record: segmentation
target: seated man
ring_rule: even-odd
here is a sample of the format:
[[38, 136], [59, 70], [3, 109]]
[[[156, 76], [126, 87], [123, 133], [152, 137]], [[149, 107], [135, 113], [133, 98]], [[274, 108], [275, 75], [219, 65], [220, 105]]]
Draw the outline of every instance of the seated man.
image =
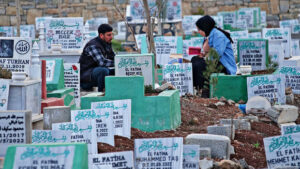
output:
[[92, 90], [93, 87], [98, 87], [98, 91], [102, 93], [105, 86], [104, 80], [106, 76], [110, 75], [114, 75], [114, 69], [111, 69], [111, 67], [114, 67], [114, 58], [115, 54], [112, 48], [111, 42], [113, 37], [112, 29], [113, 29], [110, 25], [106, 24], [101, 24], [98, 29], [98, 36], [87, 43], [84, 48], [79, 60], [80, 66], [80, 80], [81, 84], [80, 85], [82, 89], [87, 90]]

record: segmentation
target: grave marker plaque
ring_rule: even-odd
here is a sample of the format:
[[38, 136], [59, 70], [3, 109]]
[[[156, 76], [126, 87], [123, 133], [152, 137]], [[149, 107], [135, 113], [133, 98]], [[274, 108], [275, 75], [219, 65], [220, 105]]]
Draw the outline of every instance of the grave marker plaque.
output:
[[112, 120], [113, 120], [112, 116], [112, 112], [100, 112], [99, 110], [93, 109], [88, 109], [84, 110], [75, 110], [71, 111], [71, 121], [77, 123], [75, 122], [79, 122], [89, 120], [95, 120], [96, 124], [95, 125], [96, 134], [97, 138], [97, 142], [100, 142], [109, 144], [113, 146], [114, 146], [114, 132]]
[[74, 97], [76, 105], [76, 107], [80, 107], [80, 64], [78, 63], [64, 63], [64, 78], [65, 84], [64, 86], [68, 88], [74, 88]]
[[184, 17], [183, 15], [182, 24], [182, 30], [183, 30], [185, 35], [191, 35], [194, 33], [192, 32], [197, 32], [197, 28], [195, 24], [198, 19], [202, 17], [202, 15], [185, 15]]
[[173, 36], [162, 36], [158, 37], [155, 37], [154, 39], [156, 51], [156, 60], [157, 64], [162, 64], [160, 65], [168, 64], [168, 63], [173, 60], [170, 57], [171, 54], [182, 54], [183, 42], [182, 37], [180, 36], [177, 37]]
[[259, 70], [265, 70], [268, 59], [268, 41], [263, 39], [242, 39], [238, 40], [238, 59], [240, 63], [240, 65], [250, 65], [254, 71]]
[[223, 23], [224, 29], [229, 30], [231, 30], [236, 27], [237, 16], [237, 12], [235, 11], [233, 12], [218, 12], [218, 16], [223, 16]]
[[194, 46], [192, 44], [192, 40], [190, 39], [188, 40], [183, 40], [183, 59], [189, 60], [190, 61], [191, 60], [193, 56], [192, 55], [188, 55], [188, 48]]
[[29, 169], [27, 168], [34, 169], [32, 168], [39, 169], [88, 169], [87, 148], [86, 144], [80, 144], [44, 144], [28, 145], [12, 146], [8, 148], [7, 154], [5, 158], [4, 168], [7, 169]]
[[36, 144], [37, 143], [70, 143], [71, 141], [71, 136], [72, 132], [71, 131], [67, 131], [51, 130], [33, 130], [32, 133], [32, 143]]
[[27, 111], [1, 111], [0, 114], [0, 157], [5, 155], [7, 147], [10, 145], [17, 144], [22, 144], [31, 143], [31, 116], [31, 112]]
[[270, 40], [268, 41], [269, 47], [269, 56], [271, 57], [271, 61], [278, 64], [280, 66], [281, 66], [284, 60], [284, 46], [281, 41], [278, 41]]
[[96, 125], [96, 121], [94, 120], [85, 120], [83, 121], [78, 122], [72, 123], [74, 122], [60, 123], [56, 123], [52, 124], [52, 130], [66, 131], [70, 131], [72, 132], [71, 137], [71, 142], [74, 143], [86, 143], [88, 146], [88, 153], [91, 154], [96, 154], [98, 153], [97, 148], [97, 144]]
[[1, 37], [0, 40], [0, 66], [3, 68], [11, 71], [14, 72], [18, 71], [19, 72], [26, 72], [28, 75], [31, 63], [31, 57], [32, 51], [31, 53], [32, 47], [32, 42], [29, 38], [17, 37], [11, 38], [7, 38]]
[[183, 161], [183, 139], [179, 137], [176, 137], [172, 138], [167, 138], [139, 139], [135, 139], [134, 145], [135, 161], [135, 167], [138, 168], [151, 168], [160, 169], [167, 168], [178, 169], [182, 169]]
[[282, 41], [284, 46], [284, 56], [285, 58], [289, 58], [290, 56], [290, 44], [291, 38], [290, 29], [288, 28], [264, 28], [262, 31], [263, 38], [266, 39], [271, 40], [275, 40]]
[[199, 169], [200, 150], [200, 146], [198, 145], [183, 145], [183, 169]]
[[260, 22], [260, 8], [241, 8], [237, 11], [238, 15], [238, 20], [246, 20], [247, 24], [247, 27], [250, 28], [255, 28], [259, 26]]
[[20, 37], [28, 37], [32, 39], [35, 39], [35, 26], [33, 25], [21, 25], [20, 28]]
[[77, 17], [73, 18], [57, 18], [47, 19], [43, 22], [45, 22], [46, 36], [46, 46], [49, 51], [51, 48], [51, 44], [61, 44], [63, 50], [78, 50], [82, 47], [83, 43], [83, 18], [81, 17]]
[[272, 103], [278, 103], [285, 104], [286, 100], [285, 93], [285, 76], [283, 75], [278, 74], [274, 75], [265, 75], [261, 76], [247, 77], [247, 85], [248, 95], [248, 99], [254, 96], [260, 96], [264, 97], [270, 101]]
[[300, 146], [300, 133], [296, 133], [294, 134], [290, 134], [272, 137], [268, 137], [263, 139], [264, 143], [267, 165], [268, 163], [268, 168], [288, 168], [292, 167], [299, 168], [300, 166], [300, 150], [299, 152]]
[[115, 58], [115, 75], [118, 76], [144, 76], [144, 84], [146, 85], [150, 85], [154, 86], [155, 79], [154, 78], [154, 55], [152, 54], [131, 54], [127, 55], [116, 55]]
[[5, 111], [6, 109], [7, 111], [8, 101], [9, 92], [10, 82], [12, 80], [8, 79], [1, 79], [0, 77], [0, 111], [3, 110]]
[[36, 17], [35, 20], [35, 29], [38, 30], [39, 30], [39, 27], [41, 23], [45, 24], [45, 20], [47, 19], [51, 19], [53, 17], [51, 16], [48, 16], [44, 17]]
[[96, 112], [101, 112], [102, 114], [106, 112], [108, 112], [111, 114], [113, 114], [113, 120], [114, 134], [117, 135], [129, 138], [131, 137], [131, 100], [129, 99], [125, 99], [127, 100], [119, 100], [109, 101], [99, 102], [95, 102], [91, 104], [91, 108], [97, 110]]
[[234, 52], [234, 55], [237, 56], [237, 47], [238, 39], [247, 39], [248, 37], [248, 31], [246, 30], [242, 31], [238, 31], [230, 32], [231, 37], [233, 41], [232, 47]]
[[267, 16], [266, 11], [261, 11], [261, 24], [262, 26], [266, 26], [267, 22], [266, 20]]
[[193, 94], [193, 89], [192, 68], [192, 64], [190, 63], [184, 63], [180, 64], [170, 64], [164, 65], [163, 70], [163, 79], [167, 82], [171, 83], [173, 85], [180, 91], [180, 95], [184, 95], [188, 93], [191, 94]]
[[106, 169], [132, 169], [134, 168], [133, 157], [133, 152], [131, 151], [124, 151], [122, 152], [104, 153], [98, 154], [94, 154], [89, 156], [89, 165], [90, 169], [97, 169], [101, 168]]
[[291, 87], [294, 94], [300, 94], [300, 68], [298, 67], [292, 67], [284, 66], [279, 68], [279, 73], [285, 75], [285, 80], [286, 78], [285, 85], [287, 87]]

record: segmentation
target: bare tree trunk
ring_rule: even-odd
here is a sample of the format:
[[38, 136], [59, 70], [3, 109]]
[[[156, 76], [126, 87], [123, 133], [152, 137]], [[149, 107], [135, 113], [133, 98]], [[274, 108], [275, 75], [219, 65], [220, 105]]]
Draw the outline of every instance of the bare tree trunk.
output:
[[[155, 55], [156, 55], [155, 50], [154, 40], [152, 24], [154, 24], [156, 23], [152, 23], [151, 17], [150, 15], [150, 11], [147, 0], [143, 0], [143, 3], [146, 16], [147, 22], [147, 30], [146, 35], [147, 33], [148, 46], [149, 52], [154, 54]], [[155, 56], [154, 63], [156, 66], [156, 58]]]
[[18, 0], [15, 1], [16, 5], [16, 11], [17, 25], [17, 37], [21, 36], [20, 35], [20, 21], [21, 23], [20, 14], [20, 1]]

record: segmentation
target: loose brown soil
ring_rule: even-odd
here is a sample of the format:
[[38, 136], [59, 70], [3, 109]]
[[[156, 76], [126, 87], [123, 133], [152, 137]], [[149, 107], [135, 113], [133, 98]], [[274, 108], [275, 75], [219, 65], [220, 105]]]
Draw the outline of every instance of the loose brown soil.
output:
[[[115, 147], [102, 143], [98, 143], [98, 153], [110, 152], [134, 150], [134, 139], [139, 138], [148, 138], [171, 137], [185, 137], [192, 133], [207, 133], [206, 128], [210, 125], [219, 124], [220, 119], [225, 118], [236, 118], [243, 115], [238, 108], [233, 105], [227, 105], [215, 107], [213, 103], [220, 101], [216, 99], [204, 99], [196, 96], [194, 97], [181, 97], [181, 117], [182, 123], [177, 129], [170, 131], [160, 131], [152, 133], [147, 133], [134, 128], [131, 129], [131, 139], [118, 136], [115, 136]], [[235, 149], [235, 155], [231, 155], [231, 159], [245, 159], [247, 163], [255, 168], [266, 168], [267, 166], [263, 142], [263, 138], [273, 136], [280, 135], [280, 130], [278, 126], [266, 117], [258, 117], [262, 120], [259, 122], [252, 122], [251, 125], [252, 130], [248, 131], [244, 130], [236, 130], [235, 139], [231, 142]], [[300, 117], [296, 122], [300, 123]]]

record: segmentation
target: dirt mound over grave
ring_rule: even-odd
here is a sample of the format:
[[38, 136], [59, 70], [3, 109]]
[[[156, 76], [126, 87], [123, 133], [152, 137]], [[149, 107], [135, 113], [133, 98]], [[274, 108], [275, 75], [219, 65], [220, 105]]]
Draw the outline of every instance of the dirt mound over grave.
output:
[[[214, 106], [220, 100], [214, 99], [202, 99], [204, 98], [194, 97], [181, 97], [181, 103], [182, 123], [180, 127], [172, 131], [160, 131], [152, 133], [146, 133], [134, 128], [131, 129], [132, 138], [130, 139], [118, 136], [115, 136], [115, 147], [101, 143], [98, 144], [98, 153], [133, 150], [134, 148], [134, 139], [141, 138], [177, 137], [185, 137], [192, 133], [207, 133], [206, 128], [210, 125], [219, 124], [220, 119], [225, 118], [236, 118], [243, 115], [238, 108], [233, 105], [226, 104], [222, 106]], [[266, 117], [259, 117], [262, 121], [251, 123], [252, 131], [240, 130], [236, 130], [235, 139], [231, 142], [235, 149], [235, 155], [231, 155], [231, 159], [245, 159], [248, 164], [256, 168], [266, 168], [267, 166], [264, 149], [263, 138], [278, 135], [280, 135], [280, 130], [278, 126]]]

